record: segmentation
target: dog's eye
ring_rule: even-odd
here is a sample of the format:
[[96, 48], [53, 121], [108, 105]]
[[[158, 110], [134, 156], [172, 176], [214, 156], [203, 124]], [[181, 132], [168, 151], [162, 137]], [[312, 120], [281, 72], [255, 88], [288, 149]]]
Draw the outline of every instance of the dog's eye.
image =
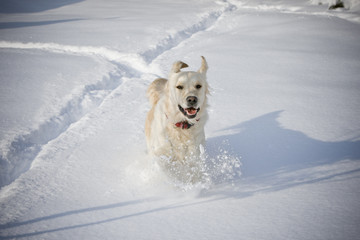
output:
[[195, 89], [200, 89], [202, 86], [199, 84], [195, 86], [197, 88]]
[[181, 90], [183, 89], [183, 86], [179, 85], [175, 87], [178, 89]]

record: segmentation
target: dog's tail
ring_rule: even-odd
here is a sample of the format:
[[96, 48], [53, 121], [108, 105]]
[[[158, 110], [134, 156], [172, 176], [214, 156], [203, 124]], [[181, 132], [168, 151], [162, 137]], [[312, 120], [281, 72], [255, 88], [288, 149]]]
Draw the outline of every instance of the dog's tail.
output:
[[152, 106], [156, 104], [159, 100], [164, 91], [163, 91], [166, 84], [168, 80], [163, 78], [158, 78], [151, 83], [147, 91], [147, 95]]

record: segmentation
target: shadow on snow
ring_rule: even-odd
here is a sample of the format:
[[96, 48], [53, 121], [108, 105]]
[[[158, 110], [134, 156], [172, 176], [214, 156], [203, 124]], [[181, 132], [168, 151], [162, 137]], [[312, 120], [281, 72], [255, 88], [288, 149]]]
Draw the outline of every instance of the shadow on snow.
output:
[[30, 1], [26, 0], [1, 0], [0, 7], [0, 13], [29, 13], [40, 12], [52, 9], [58, 8], [63, 6], [72, 4], [84, 1], [82, 0], [59, 0], [55, 1], [43, 0], [34, 0]]
[[221, 145], [222, 142], [227, 141], [236, 155], [241, 156], [242, 168], [242, 173], [244, 177], [253, 176], [258, 176], [275, 172], [281, 170], [289, 171], [331, 163], [346, 159], [355, 160], [360, 160], [360, 141], [326, 142], [310, 138], [301, 132], [282, 128], [277, 121], [277, 119], [282, 111], [277, 111], [259, 117], [223, 130], [231, 130], [232, 133], [229, 135], [212, 138], [207, 141], [210, 146]]
[[235, 197], [245, 197], [260, 191], [274, 191], [289, 188], [294, 186], [328, 180], [341, 176], [343, 178], [355, 173], [360, 172], [360, 168], [341, 169], [330, 167], [333, 164], [339, 164], [343, 161], [360, 160], [360, 141], [351, 141], [329, 142], [313, 139], [298, 131], [286, 129], [282, 128], [277, 120], [282, 111], [276, 111], [261, 116], [234, 126], [220, 130], [229, 133], [222, 136], [211, 138], [207, 140], [207, 144], [210, 149], [215, 148], [220, 145], [229, 145], [232, 152], [231, 154], [241, 158], [242, 165], [241, 169], [242, 177], [235, 180], [235, 188], [230, 186], [227, 190], [224, 186], [204, 194], [204, 196], [215, 195], [225, 195]]
[[[157, 208], [153, 208], [148, 210], [135, 212], [135, 213], [96, 221], [79, 224], [72, 225], [50, 229], [31, 232], [26, 233], [4, 236], [0, 236], [0, 239], [4, 239], [25, 238], [50, 233], [68, 230], [86, 227], [118, 221], [130, 218], [149, 214], [159, 212], [198, 205], [219, 200], [220, 199], [211, 199], [209, 200], [205, 200], [198, 202], [175, 204], [171, 204], [167, 206], [162, 206]], [[144, 203], [149, 202], [157, 201], [159, 199], [153, 198], [151, 199], [143, 199], [126, 202], [119, 203], [106, 205], [101, 206], [70, 211], [65, 212], [51, 215], [45, 217], [41, 217], [26, 221], [22, 222], [16, 222], [0, 225], [0, 230], [16, 228], [25, 225], [34, 224], [38, 223], [40, 227], [44, 221], [54, 220], [58, 218], [63, 218], [84, 213], [117, 208], [121, 207], [125, 207], [129, 205], [139, 205]]]
[[45, 21], [41, 21], [25, 22], [1, 22], [0, 25], [0, 29], [6, 29], [21, 28], [28, 27], [41, 26], [55, 24], [70, 22], [79, 21], [84, 20], [79, 18], [75, 18], [73, 19], [54, 20]]

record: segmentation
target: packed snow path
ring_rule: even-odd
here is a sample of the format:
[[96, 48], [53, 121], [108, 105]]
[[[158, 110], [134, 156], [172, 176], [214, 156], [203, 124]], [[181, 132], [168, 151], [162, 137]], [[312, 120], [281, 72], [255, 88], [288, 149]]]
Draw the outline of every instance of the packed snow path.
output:
[[[283, 239], [355, 239], [359, 236], [360, 214], [359, 192], [360, 161], [360, 81], [360, 28], [355, 11], [326, 11], [326, 6], [312, 5], [306, 2], [276, 1], [265, 4], [256, 1], [200, 2], [177, 1], [171, 4], [154, 1], [139, 4], [133, 1], [125, 2], [88, 0], [59, 5], [27, 6], [25, 1], [16, 7], [6, 0], [0, 14], [1, 140], [0, 239]], [[149, 108], [145, 95], [146, 87], [157, 76], [165, 77], [174, 60], [184, 60], [193, 70], [199, 67], [201, 54], [207, 57], [210, 68], [208, 80], [212, 88], [210, 118], [206, 128], [208, 157], [215, 165], [209, 173], [212, 180], [210, 185], [176, 185], [147, 157], [143, 129], [145, 115]], [[238, 166], [239, 158], [242, 164], [240, 177]]]

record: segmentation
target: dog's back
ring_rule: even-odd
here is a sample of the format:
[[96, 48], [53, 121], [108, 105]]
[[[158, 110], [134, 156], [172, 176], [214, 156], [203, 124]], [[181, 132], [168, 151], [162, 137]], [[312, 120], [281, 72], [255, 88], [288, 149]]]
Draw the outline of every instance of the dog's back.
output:
[[[147, 115], [145, 126], [145, 132], [147, 140], [147, 145], [150, 141], [151, 129], [151, 123], [152, 123], [154, 119], [154, 115], [155, 107], [161, 97], [164, 93], [164, 89], [166, 84], [168, 80], [163, 78], [158, 78], [151, 83], [147, 91], [147, 95], [149, 99], [150, 105], [151, 103], [151, 108]], [[148, 145], [149, 150], [152, 148]]]
[[163, 78], [158, 78], [151, 83], [147, 91], [147, 95], [152, 106], [156, 105], [164, 91], [163, 91], [166, 84], [168, 80]]

